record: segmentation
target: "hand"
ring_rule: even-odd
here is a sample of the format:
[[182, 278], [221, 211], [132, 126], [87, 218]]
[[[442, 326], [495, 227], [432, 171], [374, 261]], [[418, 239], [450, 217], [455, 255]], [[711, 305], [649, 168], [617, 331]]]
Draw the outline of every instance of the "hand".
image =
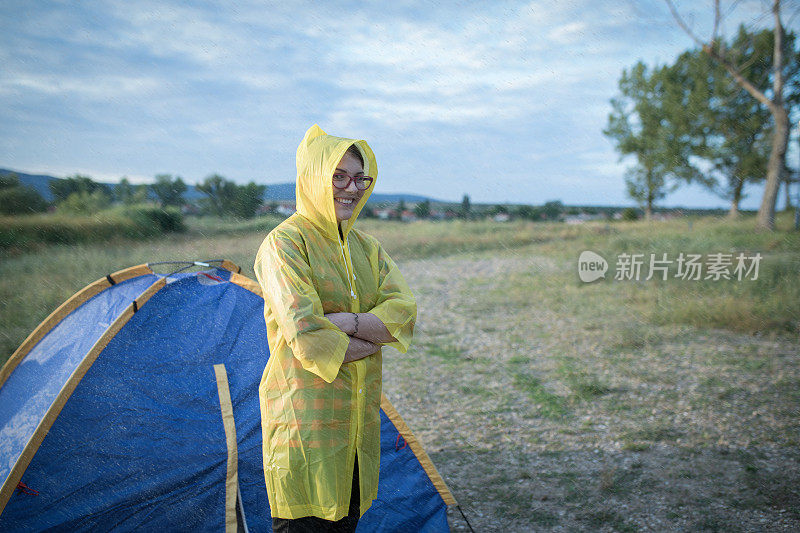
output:
[[339, 312], [341, 313], [330, 313], [323, 315], [342, 331], [351, 337], [355, 331], [355, 317], [353, 313]]
[[360, 339], [354, 337], [350, 337], [350, 341], [344, 358], [343, 363], [347, 363], [359, 360], [372, 355], [378, 351], [380, 347], [377, 345], [368, 341]]

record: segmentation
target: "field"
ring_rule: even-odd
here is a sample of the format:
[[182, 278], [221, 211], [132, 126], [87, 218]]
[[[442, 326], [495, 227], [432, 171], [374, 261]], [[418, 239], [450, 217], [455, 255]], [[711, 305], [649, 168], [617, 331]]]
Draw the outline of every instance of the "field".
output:
[[[679, 219], [659, 222], [595, 223], [582, 225], [473, 222], [421, 222], [406, 224], [365, 220], [358, 225], [381, 240], [397, 262], [418, 298], [419, 314], [415, 343], [406, 355], [386, 351], [383, 389], [428, 451], [476, 531], [792, 531], [800, 528], [800, 232], [789, 231], [791, 219], [782, 216], [774, 233], [755, 233], [753, 219], [730, 222], [711, 218]], [[264, 235], [278, 221], [266, 218], [246, 224], [192, 221], [188, 232], [148, 242], [119, 241], [101, 245], [47, 246], [32, 252], [0, 255], [0, 361], [4, 360], [43, 318], [66, 298], [91, 281], [131, 264], [170, 259], [231, 259], [252, 277], [252, 257]], [[681, 280], [672, 264], [667, 281], [659, 278], [615, 280], [614, 261], [622, 254], [666, 255], [673, 260], [681, 253], [762, 255], [757, 279]], [[578, 277], [578, 255], [585, 250], [597, 252], [611, 264], [604, 280], [584, 284]], [[450, 510], [451, 525], [456, 532], [468, 530], [459, 512]]]

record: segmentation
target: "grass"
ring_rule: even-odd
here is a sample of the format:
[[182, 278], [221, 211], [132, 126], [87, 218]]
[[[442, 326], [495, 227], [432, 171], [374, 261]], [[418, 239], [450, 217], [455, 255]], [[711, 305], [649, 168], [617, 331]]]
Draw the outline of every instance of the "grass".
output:
[[673, 442], [677, 439], [682, 436], [682, 432], [671, 426], [660, 423], [648, 425], [631, 431], [625, 432], [622, 436], [623, 440], [631, 445], [647, 443]]
[[[496, 296], [504, 297], [508, 305], [523, 308], [534, 298], [543, 298], [561, 312], [580, 312], [586, 319], [588, 329], [604, 322], [616, 307], [634, 308], [646, 323], [657, 325], [684, 324], [700, 328], [720, 328], [752, 334], [800, 334], [800, 285], [795, 281], [800, 270], [800, 233], [780, 229], [772, 234], [752, 231], [753, 221], [748, 218], [733, 222], [709, 217], [691, 219], [691, 230], [687, 218], [661, 222], [598, 223], [575, 226], [551, 223], [516, 222], [501, 224], [485, 221], [416, 222], [407, 224], [369, 220], [359, 221], [359, 228], [378, 237], [396, 260], [434, 257], [460, 253], [497, 251], [514, 256], [520, 250], [533, 250], [569, 266], [554, 272], [533, 271], [510, 277]], [[187, 231], [184, 235], [163, 236], [150, 243], [135, 243], [113, 240], [105, 244], [50, 245], [33, 252], [5, 251], [0, 272], [4, 276], [0, 292], [2, 307], [0, 353], [8, 354], [45, 315], [82, 286], [107, 273], [140, 262], [174, 259], [202, 259], [226, 257], [240, 265], [252, 277], [252, 258], [263, 236], [280, 222], [276, 217], [264, 217], [245, 222], [191, 217], [186, 219]], [[679, 279], [643, 282], [601, 281], [586, 285], [577, 280], [574, 264], [580, 251], [589, 248], [610, 259], [622, 253], [667, 253], [674, 258], [679, 253], [758, 252], [763, 255], [758, 280], [740, 281], [730, 280], [689, 282]], [[620, 332], [615, 348], [637, 350], [659, 340], [652, 334], [633, 327]], [[108, 220], [88, 220], [80, 235], [116, 231]], [[23, 276], [27, 285], [35, 287], [44, 294], [27, 295], [24, 301], [12, 294]], [[786, 228], [791, 221], [781, 213], [777, 227]], [[47, 226], [44, 222], [31, 219], [26, 222], [30, 228]], [[77, 277], [63, 271], [76, 268]], [[487, 333], [494, 331], [494, 325], [485, 325]]]
[[610, 393], [613, 389], [598, 378], [583, 370], [577, 368], [577, 363], [570, 358], [562, 358], [559, 363], [558, 372], [563, 378], [572, 392], [572, 397], [576, 400], [590, 400]]
[[[575, 226], [524, 223], [359, 221], [360, 228], [378, 237], [412, 282], [421, 305], [415, 343], [407, 354], [386, 353], [383, 387], [425, 446], [464, 508], [480, 509], [484, 515], [469, 515], [476, 529], [519, 531], [542, 529], [630, 531], [650, 527], [639, 518], [656, 516], [671, 530], [748, 528], [730, 517], [738, 513], [748, 520], [784, 509], [800, 509], [797, 448], [800, 444], [800, 377], [797, 362], [800, 313], [800, 234], [788, 231], [788, 217], [780, 216], [776, 233], [757, 233], [748, 217], [733, 223], [713, 218], [661, 222], [604, 223]], [[102, 244], [49, 245], [32, 252], [0, 252], [0, 360], [7, 356], [43, 318], [81, 287], [120, 268], [148, 261], [229, 258], [251, 277], [254, 252], [277, 218], [239, 222], [188, 218], [186, 231], [147, 241], [112, 241]], [[577, 258], [582, 250], [594, 250], [610, 260], [621, 253], [760, 252], [763, 256], [758, 281], [615, 281], [610, 278], [585, 285], [577, 277]], [[651, 495], [665, 502], [662, 508], [649, 508]], [[746, 449], [748, 457], [724, 451]], [[713, 503], [719, 511], [702, 516]]]
[[593, 530], [600, 530], [603, 526], [611, 527], [614, 531], [618, 531], [624, 533], [632, 533], [640, 530], [632, 524], [628, 524], [621, 514], [611, 509], [600, 509], [581, 512], [579, 516], [582, 521]]
[[525, 393], [529, 396], [536, 408], [538, 416], [551, 419], [559, 419], [569, 413], [566, 400], [562, 397], [547, 390], [540, 379], [523, 372], [518, 372], [513, 374], [513, 386]]
[[446, 361], [454, 361], [464, 356], [463, 350], [455, 346], [448, 344], [444, 344], [428, 343], [425, 347], [427, 354], [431, 356], [440, 358]]

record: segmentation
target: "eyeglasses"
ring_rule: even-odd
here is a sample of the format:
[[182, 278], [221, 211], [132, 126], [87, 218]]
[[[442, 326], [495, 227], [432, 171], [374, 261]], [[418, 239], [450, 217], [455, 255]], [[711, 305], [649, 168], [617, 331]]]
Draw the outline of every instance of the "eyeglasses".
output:
[[333, 175], [333, 185], [338, 189], [344, 189], [348, 188], [351, 182], [355, 183], [356, 188], [362, 191], [367, 189], [372, 183], [374, 178], [367, 176], [362, 176], [350, 177], [349, 175], [341, 173], [337, 173]]

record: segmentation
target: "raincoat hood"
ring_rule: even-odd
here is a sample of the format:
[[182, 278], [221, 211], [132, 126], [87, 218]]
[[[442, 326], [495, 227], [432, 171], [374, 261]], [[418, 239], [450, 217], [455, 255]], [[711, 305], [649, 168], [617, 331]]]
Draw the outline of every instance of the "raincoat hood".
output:
[[297, 211], [321, 230], [329, 238], [338, 240], [339, 235], [334, 203], [332, 179], [334, 171], [350, 145], [355, 144], [360, 149], [364, 162], [364, 173], [374, 178], [354, 209], [351, 218], [342, 222], [342, 234], [346, 238], [356, 219], [366, 203], [376, 184], [378, 170], [374, 154], [366, 141], [338, 137], [327, 134], [316, 124], [308, 129], [297, 150], [296, 160], [297, 170], [296, 195]]

